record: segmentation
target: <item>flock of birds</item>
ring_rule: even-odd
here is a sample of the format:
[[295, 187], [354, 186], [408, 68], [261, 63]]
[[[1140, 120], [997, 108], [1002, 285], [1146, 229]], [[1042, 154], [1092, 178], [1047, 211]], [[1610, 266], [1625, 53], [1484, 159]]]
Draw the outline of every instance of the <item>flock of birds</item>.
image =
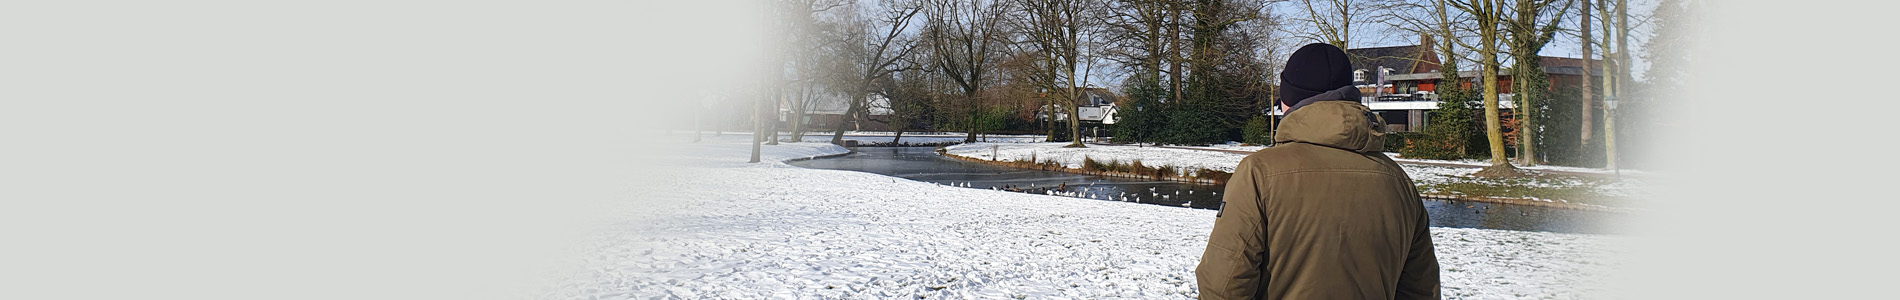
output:
[[[1084, 187], [1080, 190], [1071, 190], [1066, 182], [1050, 187], [1044, 187], [1033, 184], [1027, 187], [1019, 187], [1014, 185], [992, 186], [989, 190], [1034, 193], [1038, 193], [1047, 195], [1072, 197], [1129, 202], [1143, 203], [1142, 192], [1131, 193], [1124, 191], [1118, 191], [1113, 195], [1102, 193], [1091, 193], [1088, 187]], [[1163, 203], [1177, 196], [1183, 195], [1183, 191], [1177, 190], [1167, 193], [1159, 191], [1157, 187], [1149, 187], [1146, 193], [1149, 199], [1160, 199]], [[937, 183], [941, 186], [946, 185], [951, 187], [974, 188], [973, 184], [969, 182]], [[1182, 202], [1181, 207], [1192, 207], [1192, 201]], [[1185, 195], [1193, 195], [1195, 190], [1186, 190]], [[1211, 195], [1218, 196], [1220, 192], [1211, 192]], [[1087, 186], [1094, 186], [1093, 182]]]
[[[1490, 214], [1489, 207], [1490, 209], [1491, 205], [1486, 205], [1481, 208], [1479, 208], [1474, 205], [1468, 204], [1465, 208], [1471, 209], [1475, 209], [1473, 213], [1484, 214]], [[1529, 216], [1528, 212], [1521, 210], [1517, 212], [1522, 216]]]
[[[1070, 191], [1065, 182], [1052, 187], [1040, 187], [1034, 184], [1026, 188], [1009, 185], [999, 187], [993, 186], [988, 189], [1000, 191], [1025, 192], [1033, 193], [1039, 189], [1041, 194], [1057, 196], [1061, 196], [1142, 203], [1141, 192], [1131, 193], [1124, 191], [1117, 191], [1115, 195], [1088, 193], [1088, 187], [1078, 191]], [[1175, 196], [1182, 195], [1184, 191], [1178, 190], [1167, 193], [1159, 192], [1157, 187], [1149, 187], [1146, 193], [1149, 199], [1160, 199], [1165, 202]], [[1486, 205], [1481, 208], [1474, 204], [1469, 204], [1465, 207], [1478, 214], [1490, 214], [1491, 205]], [[954, 187], [973, 188], [972, 182], [949, 182], [948, 186]], [[1192, 201], [1180, 203], [1182, 207], [1192, 207]], [[1518, 213], [1523, 216], [1528, 216], [1529, 212], [1519, 211]], [[1186, 195], [1192, 195], [1195, 191], [1187, 190]], [[1212, 195], [1218, 196], [1220, 192], [1212, 192]], [[1094, 186], [1091, 182], [1088, 186]], [[937, 183], [941, 185], [947, 184]]]

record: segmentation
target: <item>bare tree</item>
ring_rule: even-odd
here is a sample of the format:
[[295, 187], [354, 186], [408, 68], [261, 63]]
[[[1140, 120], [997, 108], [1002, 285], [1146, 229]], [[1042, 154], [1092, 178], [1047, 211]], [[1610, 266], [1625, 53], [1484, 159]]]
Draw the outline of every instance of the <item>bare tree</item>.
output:
[[806, 131], [807, 115], [831, 93], [839, 89], [826, 87], [849, 85], [841, 82], [849, 81], [837, 79], [843, 74], [848, 74], [847, 62], [832, 58], [829, 54], [843, 51], [842, 24], [836, 20], [821, 20], [817, 15], [835, 10], [847, 3], [839, 0], [792, 0], [805, 12], [786, 28], [794, 32], [787, 37], [796, 40], [788, 46], [788, 54], [795, 57], [788, 71], [793, 73], [792, 79], [785, 82], [788, 92], [782, 99], [790, 105], [791, 141], [802, 141]]
[[1087, 0], [1019, 0], [1017, 6], [1022, 14], [1021, 22], [1016, 26], [1026, 40], [1023, 44], [1030, 48], [1022, 53], [1034, 53], [1037, 66], [1030, 77], [1046, 92], [1054, 95], [1055, 107], [1066, 111], [1071, 142], [1067, 147], [1077, 148], [1085, 146], [1081, 139], [1079, 107], [1085, 96], [1088, 72], [1092, 59], [1084, 58], [1084, 43], [1099, 32], [1098, 2]]
[[1536, 141], [1539, 132], [1536, 115], [1546, 92], [1546, 74], [1542, 69], [1538, 53], [1553, 39], [1561, 21], [1575, 0], [1564, 0], [1561, 7], [1557, 6], [1559, 0], [1516, 0], [1508, 12], [1511, 16], [1502, 22], [1508, 33], [1510, 53], [1513, 60], [1512, 76], [1514, 85], [1516, 110], [1514, 116], [1519, 120], [1518, 139], [1518, 164], [1528, 166], [1538, 164]]
[[841, 54], [850, 59], [855, 70], [848, 95], [848, 102], [843, 121], [839, 122], [830, 142], [834, 144], [843, 144], [842, 137], [849, 124], [865, 115], [869, 97], [875, 93], [874, 81], [890, 77], [894, 73], [902, 70], [899, 63], [915, 49], [917, 41], [904, 37], [914, 18], [924, 10], [921, 4], [893, 0], [884, 0], [879, 7], [877, 18], [869, 20], [857, 19], [847, 22], [844, 46], [848, 50]]
[[[781, 61], [780, 79], [776, 83], [775, 99], [771, 105], [770, 112], [772, 120], [769, 127], [770, 136], [768, 144], [777, 145], [778, 139], [777, 117], [784, 105], [790, 104], [791, 115], [788, 121], [792, 123], [792, 141], [802, 141], [804, 130], [804, 118], [817, 99], [813, 94], [814, 85], [830, 76], [824, 65], [831, 63], [819, 55], [836, 46], [839, 39], [835, 36], [838, 24], [825, 22], [817, 16], [829, 13], [853, 3], [848, 0], [781, 0], [783, 21], [777, 30], [786, 50], [778, 55], [792, 57]], [[791, 64], [787, 68], [781, 64]]]
[[1378, 14], [1381, 10], [1374, 7], [1380, 5], [1377, 0], [1301, 0], [1301, 6], [1306, 12], [1295, 21], [1311, 24], [1313, 31], [1301, 31], [1297, 34], [1299, 37], [1331, 44], [1342, 49], [1348, 49], [1349, 44], [1352, 40], [1355, 24], [1365, 22], [1372, 16]]
[[[1254, 80], [1245, 78], [1256, 74], [1244, 74], [1238, 71], [1246, 64], [1255, 63], [1253, 54], [1258, 45], [1251, 43], [1254, 38], [1247, 32], [1234, 29], [1244, 29], [1243, 23], [1258, 20], [1264, 4], [1258, 1], [1240, 0], [1196, 0], [1190, 7], [1193, 19], [1184, 26], [1190, 33], [1190, 45], [1188, 63], [1190, 67], [1188, 88], [1202, 100], [1233, 100], [1225, 98], [1247, 97], [1230, 90], [1236, 88], [1243, 88], [1252, 82], [1237, 82], [1233, 80]], [[1226, 107], [1215, 110], [1220, 112], [1249, 114], [1258, 112], [1251, 109], [1239, 107]], [[1220, 101], [1216, 106], [1239, 104], [1244, 105], [1255, 105], [1254, 101]]]
[[965, 142], [975, 142], [978, 132], [977, 122], [982, 112], [980, 93], [989, 79], [999, 45], [998, 40], [1001, 21], [1006, 10], [1006, 3], [996, 0], [930, 0], [924, 12], [928, 21], [924, 30], [923, 37], [932, 48], [934, 67], [959, 88], [963, 95], [959, 113], [963, 114], [968, 132]]
[[880, 93], [888, 100], [882, 108], [887, 109], [891, 112], [887, 117], [886, 122], [894, 133], [891, 143], [896, 144], [900, 141], [903, 133], [914, 128], [918, 123], [929, 118], [931, 111], [930, 101], [934, 94], [931, 85], [932, 78], [921, 68], [906, 68], [888, 80], [880, 80]]
[[[1272, 6], [1261, 4], [1259, 10], [1255, 11], [1257, 15], [1244, 23], [1240, 31], [1253, 46], [1255, 59], [1259, 63], [1250, 65], [1259, 68], [1255, 70], [1249, 70], [1245, 73], [1258, 74], [1258, 80], [1249, 83], [1254, 85], [1249, 89], [1256, 89], [1266, 93], [1261, 106], [1268, 112], [1278, 107], [1277, 85], [1278, 75], [1284, 67], [1283, 48], [1287, 46], [1284, 42], [1282, 23], [1288, 21], [1273, 11]], [[1272, 135], [1277, 131], [1277, 119], [1267, 116], [1268, 132], [1267, 145], [1272, 145]]]
[[1480, 176], [1514, 176], [1522, 174], [1506, 160], [1498, 100], [1499, 44], [1501, 35], [1500, 28], [1503, 15], [1502, 10], [1503, 0], [1462, 0], [1456, 1], [1440, 0], [1440, 5], [1456, 9], [1471, 17], [1476, 25], [1479, 45], [1470, 48], [1477, 50], [1479, 57], [1478, 63], [1482, 68], [1480, 79], [1483, 90], [1482, 94], [1487, 142], [1489, 147], [1491, 166], [1485, 168], [1476, 174]]
[[1139, 76], [1146, 75], [1161, 78], [1168, 62], [1174, 59], [1168, 49], [1173, 37], [1168, 36], [1172, 22], [1170, 18], [1173, 14], [1171, 0], [1115, 0], [1104, 3], [1107, 8], [1104, 18], [1106, 40], [1113, 45], [1107, 49], [1108, 59], [1135, 70]]

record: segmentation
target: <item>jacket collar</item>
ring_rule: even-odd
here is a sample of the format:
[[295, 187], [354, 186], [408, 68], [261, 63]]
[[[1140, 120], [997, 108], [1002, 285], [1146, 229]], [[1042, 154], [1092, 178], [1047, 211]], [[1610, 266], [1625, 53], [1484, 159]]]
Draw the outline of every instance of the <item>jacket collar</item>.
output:
[[1297, 101], [1290, 105], [1288, 112], [1289, 113], [1316, 102], [1325, 101], [1359, 101], [1362, 96], [1357, 87], [1349, 85], [1328, 91]]

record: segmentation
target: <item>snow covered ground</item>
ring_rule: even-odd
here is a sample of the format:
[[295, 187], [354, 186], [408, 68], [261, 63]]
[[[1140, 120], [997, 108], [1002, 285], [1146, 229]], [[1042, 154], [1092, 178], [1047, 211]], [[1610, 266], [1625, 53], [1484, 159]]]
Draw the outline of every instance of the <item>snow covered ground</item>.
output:
[[[1017, 299], [1193, 299], [1197, 294], [1193, 270], [1204, 247], [1214, 211], [951, 187], [867, 173], [791, 167], [778, 161], [845, 152], [841, 147], [814, 143], [791, 143], [764, 147], [764, 163], [748, 164], [744, 135], [709, 139], [675, 155], [680, 169], [670, 171], [660, 189], [642, 190], [642, 202], [620, 210], [618, 223], [600, 238], [584, 269], [548, 297], [566, 299], [804, 299], [808, 298]], [[1602, 275], [1611, 269], [1604, 250], [1622, 238], [1611, 236], [1470, 229], [1433, 228], [1447, 299], [1585, 298], [1595, 292]]]

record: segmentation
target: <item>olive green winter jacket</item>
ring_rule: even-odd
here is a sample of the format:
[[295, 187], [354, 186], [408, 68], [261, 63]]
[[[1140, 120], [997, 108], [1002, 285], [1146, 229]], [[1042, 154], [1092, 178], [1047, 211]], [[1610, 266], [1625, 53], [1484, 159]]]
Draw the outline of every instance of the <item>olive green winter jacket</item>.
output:
[[1439, 272], [1428, 227], [1428, 219], [1412, 181], [1397, 164], [1381, 153], [1384, 123], [1360, 103], [1345, 101], [1320, 101], [1296, 109], [1285, 118], [1274, 137], [1276, 145], [1244, 157], [1226, 185], [1223, 203], [1196, 274], [1202, 299], [1439, 299]]

